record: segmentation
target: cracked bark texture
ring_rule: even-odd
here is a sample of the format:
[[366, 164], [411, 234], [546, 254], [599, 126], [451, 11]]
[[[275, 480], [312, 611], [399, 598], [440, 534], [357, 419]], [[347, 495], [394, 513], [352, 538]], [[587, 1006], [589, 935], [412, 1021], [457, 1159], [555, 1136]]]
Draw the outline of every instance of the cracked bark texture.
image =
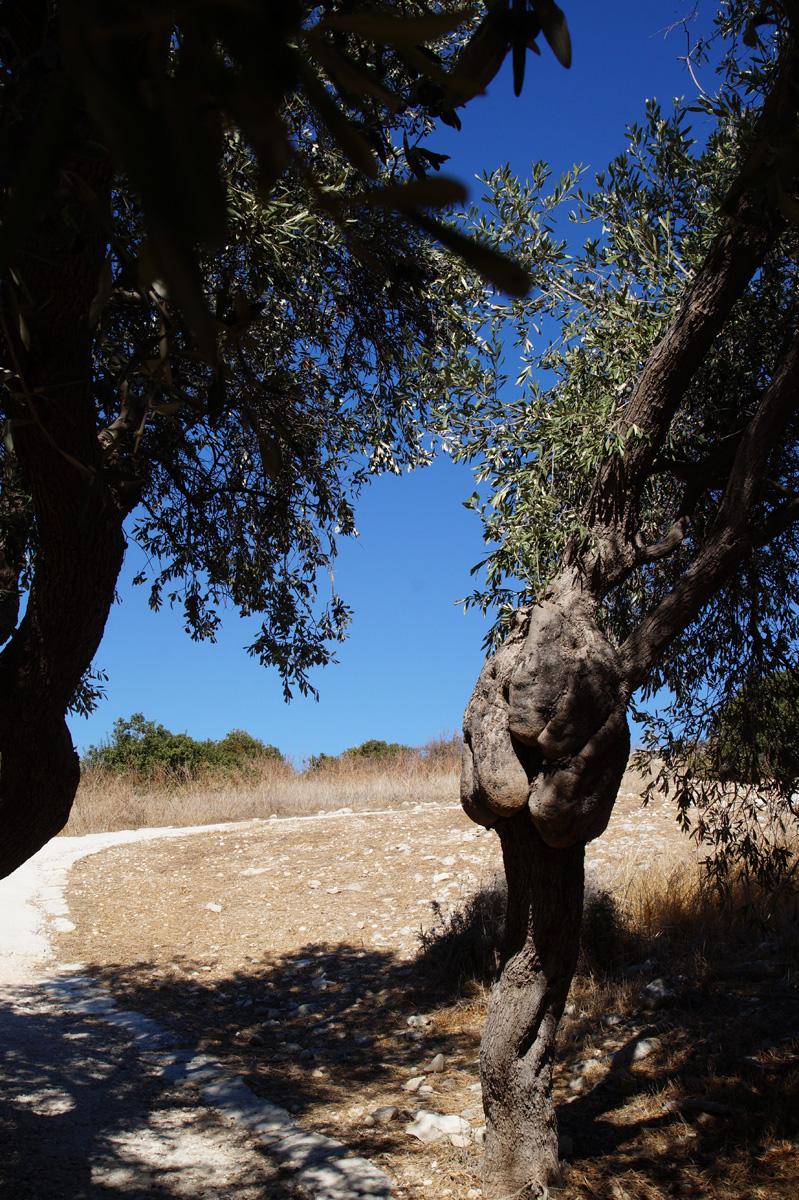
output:
[[502, 973], [491, 994], [480, 1058], [487, 1136], [482, 1169], [484, 1195], [491, 1198], [534, 1196], [560, 1180], [557, 1123], [551, 1091], [556, 1031], [566, 1001], [579, 950], [583, 893], [584, 845], [578, 842], [567, 849], [549, 848], [535, 828], [526, 807], [498, 824], [508, 885], [508, 903]]
[[605, 830], [629, 754], [629, 732], [625, 715], [627, 698], [620, 657], [596, 625], [591, 603], [582, 599], [577, 591], [558, 597], [553, 595], [517, 615], [514, 629], [482, 671], [464, 717], [464, 751], [461, 790], [463, 809], [476, 821], [489, 827], [526, 807], [540, 836], [551, 848], [563, 848], [595, 838]]
[[628, 758], [630, 742], [626, 714], [627, 691], [619, 655], [596, 625], [594, 601], [581, 590], [578, 578], [569, 571], [565, 585], [528, 609], [518, 611], [507, 639], [483, 669], [465, 715], [461, 798], [465, 810], [474, 821], [497, 828], [509, 887], [502, 974], [492, 992], [481, 1048], [481, 1074], [487, 1129], [482, 1183], [485, 1196], [532, 1195], [558, 1180], [558, 1132], [551, 1094], [555, 1036], [578, 957], [582, 913], [584, 845], [605, 830]]

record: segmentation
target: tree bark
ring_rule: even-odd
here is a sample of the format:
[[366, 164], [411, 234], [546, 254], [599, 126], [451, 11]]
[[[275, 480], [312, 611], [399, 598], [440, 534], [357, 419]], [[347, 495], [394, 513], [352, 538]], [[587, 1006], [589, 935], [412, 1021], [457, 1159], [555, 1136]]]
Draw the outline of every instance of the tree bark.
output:
[[[12, 374], [5, 399], [14, 455], [35, 516], [34, 572], [22, 621], [2, 631], [9, 640], [0, 655], [0, 877], [9, 874], [65, 825], [79, 780], [79, 765], [65, 720], [66, 710], [98, 647], [113, 598], [124, 550], [123, 509], [103, 471], [94, 392], [90, 314], [108, 244], [105, 232], [81, 202], [74, 178], [94, 195], [98, 208], [109, 210], [113, 173], [111, 159], [77, 154], [71, 155], [18, 255], [13, 272], [3, 283], [2, 304], [4, 364]], [[49, 5], [39, 3], [26, 12], [23, 5], [14, 6], [16, 43], [34, 63], [47, 25]], [[39, 88], [20, 87], [6, 115], [10, 122], [35, 118], [40, 103]], [[85, 118], [77, 117], [76, 142], [93, 134]]]
[[544, 843], [526, 808], [498, 823], [508, 887], [508, 904], [502, 974], [493, 989], [482, 1041], [480, 1065], [488, 1135], [482, 1169], [484, 1195], [491, 1198], [541, 1195], [542, 1187], [559, 1181], [558, 1134], [551, 1089], [556, 1033], [578, 958], [583, 896], [584, 843], [555, 850]]

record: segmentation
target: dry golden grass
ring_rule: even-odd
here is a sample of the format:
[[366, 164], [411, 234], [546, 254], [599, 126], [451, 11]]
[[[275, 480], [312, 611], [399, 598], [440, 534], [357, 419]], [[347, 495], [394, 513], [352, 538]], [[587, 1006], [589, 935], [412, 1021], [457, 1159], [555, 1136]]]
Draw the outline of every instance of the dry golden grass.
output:
[[295, 816], [349, 808], [354, 811], [379, 810], [409, 803], [458, 802], [460, 763], [457, 739], [441, 739], [415, 753], [399, 755], [396, 759], [345, 759], [333, 761], [316, 770], [297, 771], [291, 764], [270, 760], [254, 763], [245, 770], [210, 769], [189, 780], [166, 774], [148, 779], [92, 767], [84, 770], [70, 818], [61, 835], [74, 836], [127, 829], [193, 826], [285, 816]]

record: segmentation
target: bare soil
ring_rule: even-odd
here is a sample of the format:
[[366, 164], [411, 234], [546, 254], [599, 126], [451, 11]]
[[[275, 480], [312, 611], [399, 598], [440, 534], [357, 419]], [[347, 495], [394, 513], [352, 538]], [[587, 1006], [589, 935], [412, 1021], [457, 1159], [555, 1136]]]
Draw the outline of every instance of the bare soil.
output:
[[[180, 1036], [181, 1043], [214, 1054], [266, 1098], [293, 1110], [307, 1127], [338, 1137], [394, 1178], [398, 1196], [467, 1198], [479, 1189], [479, 1144], [420, 1143], [404, 1128], [418, 1109], [465, 1116], [475, 1130], [483, 1123], [477, 1061], [487, 993], [434, 973], [419, 940], [501, 869], [496, 837], [470, 823], [456, 805], [414, 804], [379, 813], [340, 813], [244, 824], [233, 830], [116, 847], [75, 864], [66, 893], [75, 932], [61, 934], [55, 949], [63, 962], [83, 962], [126, 1007], [143, 1011]], [[578, 977], [563, 1028], [555, 1089], [567, 1169], [563, 1197], [717, 1196], [726, 1200], [799, 1195], [799, 1015], [796, 981], [782, 945], [767, 942], [754, 965], [727, 951], [716, 962], [709, 947], [676, 977], [667, 938], [656, 962], [610, 981]], [[588, 878], [617, 893], [636, 872], [662, 870], [664, 860], [691, 862], [692, 853], [665, 800], [642, 809], [635, 785], [623, 790], [607, 834], [588, 848]], [[643, 987], [668, 974], [674, 999], [660, 1011], [646, 1010]], [[410, 1093], [404, 1085], [421, 1074], [427, 1091]], [[379, 1108], [398, 1110], [384, 1123], [368, 1116]], [[444, 1054], [444, 1071], [428, 1070], [437, 1053]], [[648, 1051], [637, 1061], [632, 1054], [643, 1041]]]

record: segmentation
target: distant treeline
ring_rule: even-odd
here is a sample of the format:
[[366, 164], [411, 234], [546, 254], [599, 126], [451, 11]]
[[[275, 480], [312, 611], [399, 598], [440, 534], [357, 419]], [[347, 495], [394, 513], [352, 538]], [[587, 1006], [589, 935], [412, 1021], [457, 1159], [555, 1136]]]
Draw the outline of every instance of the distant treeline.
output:
[[[83, 768], [98, 768], [113, 772], [149, 778], [171, 775], [186, 779], [215, 768], [248, 772], [261, 767], [267, 762], [286, 764], [280, 750], [243, 730], [233, 730], [220, 740], [196, 740], [186, 733], [174, 734], [162, 725], [145, 719], [141, 712], [126, 718], [121, 718], [114, 722], [110, 737], [98, 745], [91, 745], [82, 758]], [[430, 762], [460, 761], [460, 734], [440, 736], [418, 748], [373, 738], [336, 756], [323, 753], [310, 756], [306, 768], [315, 771], [336, 767], [396, 762], [404, 758], [423, 758]]]

